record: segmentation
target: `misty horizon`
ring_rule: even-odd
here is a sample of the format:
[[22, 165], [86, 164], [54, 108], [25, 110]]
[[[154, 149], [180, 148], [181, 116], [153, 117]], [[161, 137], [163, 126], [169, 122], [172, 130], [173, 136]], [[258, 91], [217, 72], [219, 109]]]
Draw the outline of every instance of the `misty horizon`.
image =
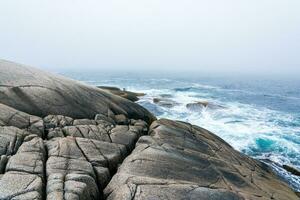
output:
[[219, 0], [207, 2], [181, 1], [133, 1], [127, 2], [117, 1], [105, 2], [92, 0], [83, 2], [77, 1], [64, 1], [57, 4], [47, 1], [30, 0], [25, 2], [13, 1], [0, 2], [0, 9], [1, 15], [0, 22], [2, 29], [0, 33], [0, 58], [56, 72], [67, 71], [79, 71], [83, 70], [96, 71], [152, 72], [159, 71], [166, 73], [194, 73], [239, 75], [286, 76], [297, 77], [300, 71], [300, 59], [299, 55], [300, 41], [300, 16], [298, 9], [300, 5], [300, 1], [264, 1], [238, 2], [233, 0], [224, 2]]

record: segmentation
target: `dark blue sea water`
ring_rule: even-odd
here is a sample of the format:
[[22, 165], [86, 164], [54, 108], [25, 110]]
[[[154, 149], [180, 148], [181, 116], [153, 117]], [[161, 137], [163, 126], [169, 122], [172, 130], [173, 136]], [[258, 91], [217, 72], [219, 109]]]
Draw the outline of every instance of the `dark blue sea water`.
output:
[[[59, 72], [62, 74], [92, 85], [104, 85], [115, 86], [129, 90], [147, 93], [138, 103], [142, 105], [152, 112], [159, 118], [163, 117], [186, 121], [203, 127], [213, 132], [225, 140], [236, 149], [258, 159], [273, 162], [268, 162], [278, 174], [290, 184], [295, 189], [300, 191], [300, 178], [292, 175], [280, 167], [283, 163], [300, 168], [300, 80], [284, 78], [247, 77], [227, 76], [205, 76], [194, 74], [186, 75], [179, 74], [119, 73], [81, 72], [68, 72]], [[217, 106], [203, 108], [199, 110], [191, 110], [186, 107], [186, 104], [198, 101], [205, 101]], [[163, 98], [167, 101], [172, 103], [173, 107], [155, 104], [152, 98]]]

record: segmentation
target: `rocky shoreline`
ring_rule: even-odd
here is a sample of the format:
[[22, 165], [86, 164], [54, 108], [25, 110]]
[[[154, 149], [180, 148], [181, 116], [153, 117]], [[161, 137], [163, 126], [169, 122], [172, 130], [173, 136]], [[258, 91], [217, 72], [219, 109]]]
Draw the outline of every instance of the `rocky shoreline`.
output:
[[[57, 75], [53, 75], [43, 71], [11, 62], [0, 60], [0, 194], [0, 200], [35, 199], [61, 200], [66, 199], [112, 199], [120, 200], [125, 199], [208, 199], [216, 200], [237, 199], [299, 199], [296, 193], [277, 177], [268, 166], [262, 163], [236, 151], [223, 140], [207, 130], [187, 123], [165, 119], [157, 119], [146, 109], [105, 89], [96, 88]], [[120, 90], [113, 90], [119, 93], [125, 94]]]

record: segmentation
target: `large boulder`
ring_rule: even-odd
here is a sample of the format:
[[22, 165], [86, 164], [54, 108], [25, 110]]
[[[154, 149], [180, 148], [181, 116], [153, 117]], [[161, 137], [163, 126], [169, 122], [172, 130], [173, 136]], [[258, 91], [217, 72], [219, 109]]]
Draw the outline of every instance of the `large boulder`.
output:
[[51, 114], [69, 116], [75, 118], [93, 118], [99, 113], [107, 115], [107, 113], [119, 114], [123, 114], [130, 118], [139, 119], [149, 122], [153, 121], [155, 118], [151, 113], [142, 107], [130, 101], [98, 88], [90, 86], [84, 84], [58, 75], [54, 75], [50, 73], [34, 68], [11, 62], [0, 59], [0, 102], [16, 109], [30, 114], [42, 117]]
[[186, 123], [162, 119], [154, 122], [150, 128], [150, 135], [141, 137], [136, 145], [135, 149], [131, 155], [127, 157], [112, 180], [104, 191], [104, 195], [110, 200], [125, 199], [170, 199], [174, 200], [185, 199], [208, 199], [212, 200], [243, 199], [279, 199], [283, 200], [287, 199], [291, 200], [300, 198], [287, 185], [279, 180], [273, 173], [269, 167], [236, 151], [224, 141], [220, 138], [206, 130]]

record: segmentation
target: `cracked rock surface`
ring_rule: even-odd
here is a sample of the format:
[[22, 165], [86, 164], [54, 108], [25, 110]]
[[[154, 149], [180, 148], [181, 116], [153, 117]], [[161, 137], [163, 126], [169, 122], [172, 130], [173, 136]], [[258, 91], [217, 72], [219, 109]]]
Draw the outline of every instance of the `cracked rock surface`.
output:
[[[119, 125], [112, 119], [107, 116], [96, 116], [95, 120], [89, 119], [74, 119], [70, 117], [59, 115], [50, 115], [40, 119], [43, 126], [43, 135], [33, 129], [28, 129], [28, 123], [25, 127], [18, 124], [7, 124], [7, 120], [0, 127], [0, 199], [6, 200], [25, 199], [71, 200], [76, 199], [103, 199], [103, 190], [116, 172], [123, 160], [133, 149], [138, 138], [148, 132], [148, 124], [142, 120], [126, 119], [126, 124]], [[32, 115], [17, 111], [19, 115], [25, 118]], [[10, 112], [3, 112], [2, 115], [6, 114], [5, 119], [12, 115]], [[12, 126], [11, 125], [19, 126], [20, 128]]]
[[229, 200], [240, 199], [267, 199], [290, 200], [299, 199], [293, 191], [276, 177], [267, 166], [236, 151], [223, 140], [204, 129], [185, 123], [162, 119], [157, 121], [153, 115], [139, 105], [98, 89], [32, 68], [1, 60], [0, 61], [0, 200], [99, 200], [103, 199], [116, 200], [162, 200], [169, 199], [176, 200], [195, 199]]
[[294, 192], [290, 190], [286, 184], [281, 182], [271, 171], [267, 166], [236, 151], [220, 138], [202, 128], [181, 122], [175, 122], [170, 120], [163, 119], [153, 122], [150, 128], [149, 136], [144, 136], [140, 138], [133, 152], [126, 158], [116, 174], [105, 189], [104, 194], [109, 200], [126, 199], [126, 200], [141, 199], [207, 199], [215, 200], [234, 199], [299, 199]]

